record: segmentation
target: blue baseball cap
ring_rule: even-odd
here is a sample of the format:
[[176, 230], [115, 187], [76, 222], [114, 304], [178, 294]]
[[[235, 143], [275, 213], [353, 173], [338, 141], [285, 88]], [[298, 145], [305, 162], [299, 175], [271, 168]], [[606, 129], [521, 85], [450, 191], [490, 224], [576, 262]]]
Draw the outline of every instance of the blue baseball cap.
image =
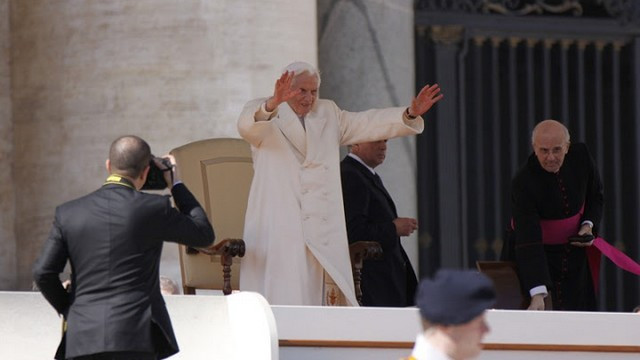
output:
[[432, 279], [426, 278], [420, 281], [416, 297], [416, 303], [419, 308], [421, 316], [432, 323], [446, 325], [455, 325], [467, 323], [495, 304], [496, 295], [493, 283], [487, 276], [476, 271], [443, 269], [438, 271]]

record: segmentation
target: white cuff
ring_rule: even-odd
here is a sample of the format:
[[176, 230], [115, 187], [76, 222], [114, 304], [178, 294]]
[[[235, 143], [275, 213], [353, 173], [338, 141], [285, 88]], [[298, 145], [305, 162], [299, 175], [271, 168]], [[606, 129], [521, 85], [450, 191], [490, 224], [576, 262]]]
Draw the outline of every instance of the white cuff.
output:
[[269, 113], [266, 109], [266, 101], [261, 104], [261, 105], [258, 111], [256, 112], [254, 116], [256, 121], [267, 121], [272, 119], [277, 113], [277, 108], [270, 112]]
[[585, 220], [580, 224], [583, 225], [588, 224], [592, 229], [594, 226], [593, 222], [589, 220]]
[[535, 295], [543, 294], [545, 298], [548, 294], [548, 293], [547, 289], [545, 285], [541, 285], [533, 288], [529, 291], [531, 297], [533, 297]]

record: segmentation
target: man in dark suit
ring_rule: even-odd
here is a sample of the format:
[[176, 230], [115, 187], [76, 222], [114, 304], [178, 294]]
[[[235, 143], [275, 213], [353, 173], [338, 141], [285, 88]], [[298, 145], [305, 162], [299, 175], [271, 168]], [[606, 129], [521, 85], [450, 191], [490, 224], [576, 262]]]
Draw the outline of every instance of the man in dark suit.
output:
[[[206, 247], [214, 241], [214, 233], [205, 213], [191, 193], [180, 181], [174, 158], [169, 156], [172, 165], [171, 170], [157, 159], [152, 159], [159, 168], [165, 170], [164, 175], [178, 209], [172, 207], [168, 197], [138, 192], [146, 181], [152, 158], [149, 146], [145, 141], [135, 136], [124, 136], [112, 142], [106, 167], [110, 175], [102, 187], [90, 194], [57, 207], [52, 228], [41, 255], [34, 265], [34, 279], [44, 296], [64, 319], [64, 334], [55, 359], [159, 359], [167, 357], [179, 351], [159, 285], [159, 266], [163, 241], [170, 241], [196, 247]], [[70, 291], [66, 292], [59, 279], [59, 274], [63, 270], [68, 259], [70, 263], [72, 274]]]
[[398, 218], [395, 204], [374, 169], [384, 161], [386, 154], [386, 140], [352, 145], [349, 153], [341, 163], [341, 176], [347, 231], [349, 243], [360, 241], [374, 241], [380, 243], [383, 250], [383, 257], [379, 260], [366, 260], [363, 265], [361, 286], [362, 290], [362, 305], [369, 306], [401, 307], [413, 305], [417, 283], [416, 276], [400, 241], [400, 236], [409, 236], [417, 227], [417, 221], [412, 218]]

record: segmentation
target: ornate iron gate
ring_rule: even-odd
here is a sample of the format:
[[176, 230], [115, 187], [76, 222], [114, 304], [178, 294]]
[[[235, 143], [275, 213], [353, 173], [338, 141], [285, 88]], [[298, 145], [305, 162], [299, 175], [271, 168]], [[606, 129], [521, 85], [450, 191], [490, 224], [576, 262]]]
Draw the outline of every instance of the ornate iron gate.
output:
[[[640, 231], [638, 213], [640, 201], [640, 23], [640, 1], [557, 1], [426, 0], [415, 2], [417, 87], [438, 81], [446, 97], [428, 117], [425, 133], [418, 138], [418, 187], [420, 223], [420, 275], [430, 275], [439, 267], [473, 267], [476, 260], [496, 259], [501, 249], [503, 232], [510, 216], [510, 179], [531, 152], [530, 133], [535, 123], [548, 118], [556, 119], [568, 126], [574, 142], [586, 142], [597, 162], [605, 188], [605, 212], [601, 230], [606, 239], [635, 259], [640, 259]], [[607, 310], [628, 311], [640, 303], [639, 277], [621, 271], [605, 260], [601, 276], [600, 307]]]

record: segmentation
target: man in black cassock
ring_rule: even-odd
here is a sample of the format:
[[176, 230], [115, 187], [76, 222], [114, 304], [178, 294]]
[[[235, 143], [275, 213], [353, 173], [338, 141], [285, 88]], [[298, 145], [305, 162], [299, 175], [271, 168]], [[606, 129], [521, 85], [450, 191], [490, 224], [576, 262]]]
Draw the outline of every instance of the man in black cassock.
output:
[[587, 259], [587, 250], [594, 241], [584, 243], [549, 241], [555, 235], [545, 223], [553, 222], [571, 226], [573, 235], [593, 235], [601, 219], [603, 208], [603, 189], [596, 166], [585, 145], [581, 143], [571, 144], [569, 132], [565, 126], [554, 120], [544, 120], [535, 127], [532, 134], [533, 153], [514, 178], [512, 184], [512, 210], [515, 235], [515, 257], [522, 286], [531, 296], [530, 310], [545, 310], [544, 298], [551, 293], [554, 310], [596, 310], [596, 301], [594, 287]]

